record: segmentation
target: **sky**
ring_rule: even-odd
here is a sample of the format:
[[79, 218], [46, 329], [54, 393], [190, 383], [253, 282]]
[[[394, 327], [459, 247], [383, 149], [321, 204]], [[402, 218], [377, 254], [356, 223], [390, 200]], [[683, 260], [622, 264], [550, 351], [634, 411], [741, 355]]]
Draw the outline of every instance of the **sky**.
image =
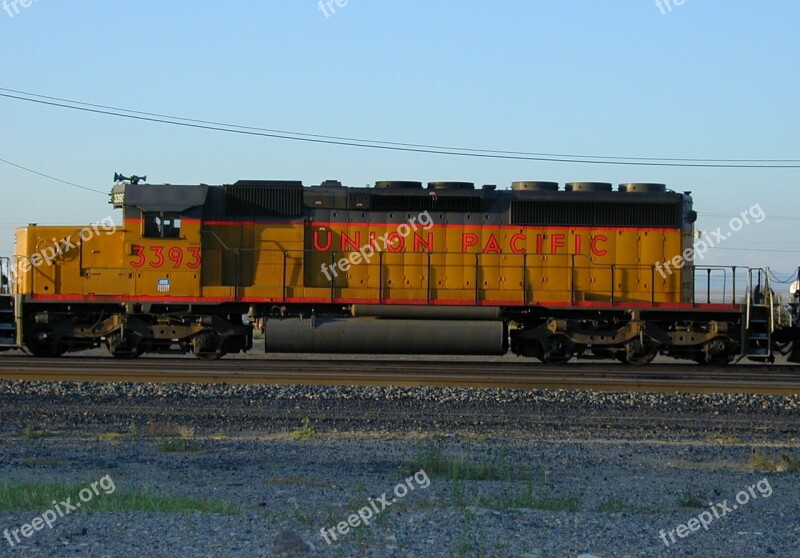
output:
[[[0, 88], [154, 113], [304, 133], [478, 149], [618, 157], [800, 160], [799, 2], [786, 0], [709, 2], [665, 0], [578, 1], [350, 0], [320, 6], [319, 0], [254, 1], [140, 0], [133, 2], [32, 0], [28, 6], [0, 0]], [[115, 173], [146, 175], [150, 183], [223, 184], [242, 179], [294, 179], [310, 184], [333, 178], [353, 187], [385, 180], [456, 180], [509, 187], [513, 180], [661, 182], [675, 191], [692, 191], [700, 231], [728, 230], [731, 218], [744, 212], [766, 216], [745, 226], [708, 252], [699, 264], [768, 266], [784, 277], [800, 266], [800, 248], [794, 242], [800, 168], [713, 168], [590, 164], [478, 158], [369, 149], [216, 132], [101, 115], [0, 97], [0, 159], [101, 192], [110, 191]], [[0, 254], [12, 253], [15, 227], [26, 224], [83, 224], [121, 215], [108, 204], [107, 194], [83, 190], [0, 162]]]

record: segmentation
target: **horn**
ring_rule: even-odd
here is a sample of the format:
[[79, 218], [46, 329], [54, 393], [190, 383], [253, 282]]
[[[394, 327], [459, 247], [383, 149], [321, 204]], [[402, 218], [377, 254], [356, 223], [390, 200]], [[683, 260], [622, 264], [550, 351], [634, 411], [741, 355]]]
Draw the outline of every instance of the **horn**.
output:
[[121, 174], [115, 172], [114, 177], [114, 181], [117, 182], [129, 180], [128, 178]]

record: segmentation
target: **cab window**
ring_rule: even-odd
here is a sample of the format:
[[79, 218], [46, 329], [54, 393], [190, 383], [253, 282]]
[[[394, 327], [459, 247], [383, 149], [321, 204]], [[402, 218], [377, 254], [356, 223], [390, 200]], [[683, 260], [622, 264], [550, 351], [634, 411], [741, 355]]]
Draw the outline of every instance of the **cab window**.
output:
[[157, 238], [180, 238], [181, 216], [177, 213], [153, 212], [144, 213], [144, 237]]

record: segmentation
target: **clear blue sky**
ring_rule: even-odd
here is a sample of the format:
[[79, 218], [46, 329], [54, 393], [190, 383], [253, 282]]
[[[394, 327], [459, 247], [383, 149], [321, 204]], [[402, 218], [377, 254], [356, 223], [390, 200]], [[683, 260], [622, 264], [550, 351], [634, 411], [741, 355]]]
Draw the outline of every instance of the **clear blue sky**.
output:
[[[713, 2], [689, 0], [662, 13], [652, 0], [580, 1], [350, 0], [326, 18], [315, 0], [214, 2], [174, 0], [123, 2], [37, 0], [11, 17], [0, 10], [1, 87], [145, 111], [311, 133], [492, 149], [618, 156], [800, 159], [799, 3], [790, 0]], [[308, 184], [331, 178], [356, 186], [387, 179], [460, 180], [508, 186], [512, 180], [662, 181], [675, 190], [693, 192], [702, 230], [727, 225], [728, 216], [760, 203], [768, 219], [746, 228], [708, 255], [704, 263], [768, 265], [787, 273], [800, 264], [800, 247], [794, 244], [800, 169], [716, 169], [641, 167], [492, 160], [380, 151], [222, 134], [94, 115], [0, 98], [0, 157], [53, 176], [106, 192], [115, 172], [146, 174], [151, 182], [216, 184], [247, 178], [301, 179]], [[93, 222], [113, 213], [104, 195], [78, 190], [0, 163], [0, 252], [11, 252], [14, 225]]]

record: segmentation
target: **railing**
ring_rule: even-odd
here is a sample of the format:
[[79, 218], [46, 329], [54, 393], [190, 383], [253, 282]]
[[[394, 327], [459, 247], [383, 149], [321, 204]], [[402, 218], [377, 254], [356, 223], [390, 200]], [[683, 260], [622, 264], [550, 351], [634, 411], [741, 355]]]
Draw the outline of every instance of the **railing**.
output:
[[9, 257], [0, 257], [0, 294], [8, 295], [12, 293], [12, 287], [14, 283], [14, 278], [13, 269], [11, 265], [11, 261]]
[[[413, 300], [419, 303], [433, 303], [443, 300], [456, 300], [465, 304], [489, 304], [496, 301], [508, 304], [531, 305], [543, 302], [558, 302], [571, 305], [591, 303], [615, 306], [633, 302], [643, 305], [656, 306], [666, 303], [715, 304], [738, 305], [746, 290], [748, 267], [685, 267], [679, 272], [666, 273], [656, 265], [595, 264], [586, 255], [472, 254], [433, 252], [376, 252], [366, 259], [363, 251], [269, 250], [227, 249], [219, 238], [220, 249], [204, 249], [204, 287], [229, 286], [235, 299], [243, 297], [248, 288], [273, 289], [278, 297], [287, 300], [295, 288], [311, 289], [316, 288], [332, 303], [355, 298], [379, 303], [389, 300]], [[210, 260], [217, 262], [220, 270], [208, 272]]]

